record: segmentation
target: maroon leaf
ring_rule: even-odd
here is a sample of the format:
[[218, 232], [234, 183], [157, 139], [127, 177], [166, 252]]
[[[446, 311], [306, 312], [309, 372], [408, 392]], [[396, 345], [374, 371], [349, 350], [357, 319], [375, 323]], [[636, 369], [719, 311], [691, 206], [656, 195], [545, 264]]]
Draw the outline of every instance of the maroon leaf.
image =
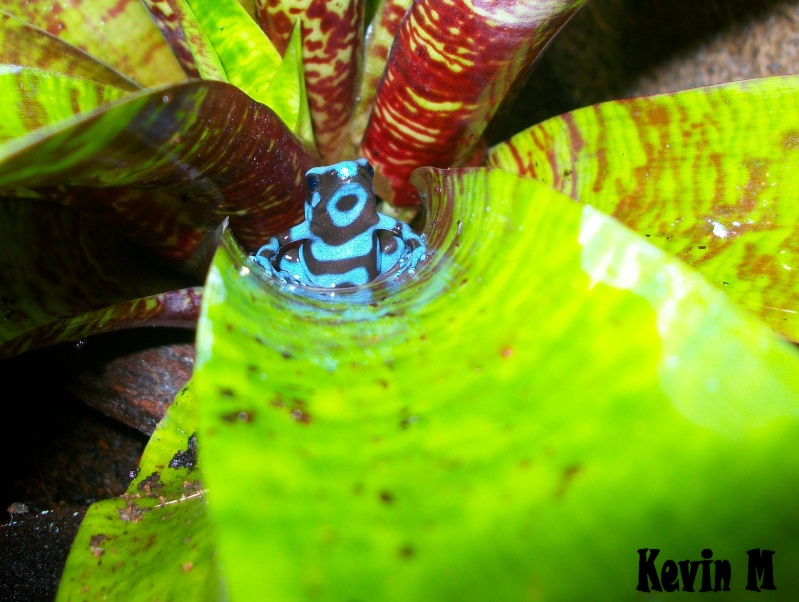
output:
[[[64, 183], [72, 186], [158, 189], [176, 194], [171, 205], [163, 197], [141, 209], [150, 213], [138, 216], [142, 222], [164, 226], [162, 202], [171, 216], [187, 210], [212, 229], [228, 214], [231, 228], [243, 246], [254, 251], [270, 236], [301, 221], [305, 192], [302, 184], [305, 171], [312, 166], [313, 160], [302, 144], [269, 108], [256, 102], [232, 85], [211, 81], [193, 81], [164, 88], [135, 93], [64, 125], [40, 134], [33, 134], [0, 147], [0, 188], [18, 187], [49, 190]], [[182, 249], [173, 254], [187, 256], [192, 249]], [[132, 203], [120, 203], [126, 212], [132, 208]], [[168, 240], [173, 233], [164, 231], [163, 236]]]
[[77, 341], [91, 333], [108, 331], [146, 323], [171, 325], [192, 326], [199, 302], [199, 290], [182, 288], [198, 282], [171, 273], [146, 250], [112, 230], [83, 215], [57, 204], [34, 199], [0, 199], [0, 304], [0, 357], [7, 357], [31, 348], [62, 341]]
[[56, 320], [0, 344], [0, 358], [10, 357], [43, 346], [68, 341], [74, 341], [76, 345], [82, 345], [85, 338], [96, 334], [143, 326], [164, 326], [194, 328], [198, 317], [201, 297], [201, 287], [193, 287], [132, 300], [74, 317]]

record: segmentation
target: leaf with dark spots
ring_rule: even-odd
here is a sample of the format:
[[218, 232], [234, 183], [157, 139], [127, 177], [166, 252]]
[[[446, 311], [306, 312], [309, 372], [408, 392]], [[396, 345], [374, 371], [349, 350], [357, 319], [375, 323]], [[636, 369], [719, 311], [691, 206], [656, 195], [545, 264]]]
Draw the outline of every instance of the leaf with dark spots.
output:
[[139, 522], [146, 512], [150, 511], [150, 508], [140, 505], [131, 499], [128, 499], [123, 507], [118, 509], [118, 514], [120, 519], [125, 522]]
[[132, 80], [100, 61], [75, 47], [12, 15], [0, 11], [0, 64], [38, 68], [45, 71], [51, 71], [89, 80], [130, 92], [137, 90], [141, 87]]
[[221, 417], [222, 420], [228, 423], [238, 422], [243, 423], [247, 423], [251, 422], [254, 418], [254, 414], [251, 412], [237, 411], [224, 414]]
[[[303, 176], [313, 161], [302, 144], [270, 109], [250, 99], [238, 89], [220, 82], [195, 81], [164, 88], [131, 94], [118, 101], [104, 105], [94, 112], [0, 145], [0, 187], [50, 188], [62, 184], [90, 187], [156, 188], [180, 194], [192, 194], [192, 203], [179, 205], [183, 211], [197, 212], [211, 229], [229, 214], [231, 227], [240, 241], [249, 249], [256, 249], [272, 234], [286, 229], [301, 220], [304, 197]], [[231, 121], [240, 124], [235, 130], [229, 127]]]
[[[133, 480], [124, 496], [96, 503], [90, 507], [78, 533], [61, 580], [59, 595], [80, 599], [87, 594], [118, 600], [152, 599], [153, 591], [165, 599], [206, 599], [212, 591], [214, 599], [228, 599], [219, 578], [216, 565], [216, 549], [207, 515], [200, 469], [195, 465], [191, 480], [187, 479], [187, 466], [169, 467], [170, 461], [181, 453], [195, 449], [190, 436], [196, 429], [192, 389], [190, 385], [180, 393], [151, 438], [140, 461], [141, 472]], [[106, 560], [113, 553], [113, 561]]]
[[147, 496], [158, 497], [163, 489], [163, 484], [161, 481], [161, 477], [159, 472], [155, 471], [139, 481], [136, 487], [137, 491]]
[[715, 283], [723, 286], [729, 297], [760, 317], [781, 335], [799, 341], [799, 213], [795, 139], [799, 130], [799, 76], [787, 76], [729, 83], [692, 90], [603, 103], [558, 116], [530, 128], [490, 150], [490, 164], [544, 182], [576, 200], [597, 207], [647, 236], [648, 240], [686, 262]]
[[[750, 537], [766, 537], [798, 563], [799, 553], [784, 525], [795, 513], [799, 456], [785, 452], [799, 433], [797, 352], [686, 266], [593, 207], [581, 205], [542, 184], [498, 169], [423, 169], [414, 178], [427, 205], [428, 258], [404, 281], [367, 284], [368, 303], [337, 296], [318, 298], [263, 277], [227, 231], [206, 280], [197, 343], [198, 434], [221, 562], [225, 565], [231, 598], [255, 599], [266, 589], [279, 599], [306, 599], [308, 574], [329, 599], [424, 599], [440, 584], [450, 599], [524, 600], [533, 581], [544, 599], [616, 598], [630, 583], [626, 567], [608, 573], [608, 563], [581, 563], [580, 580], [564, 559], [601, 541], [608, 558], [625, 558], [644, 536], [677, 547], [695, 535], [697, 511], [703, 518], [703, 531], [732, 549]], [[232, 412], [261, 412], [246, 428], [224, 418]], [[311, 428], [299, 428], [286, 414], [298, 410], [314, 416]], [[758, 487], [741, 492], [741, 480], [759, 471]], [[406, 430], [397, 424], [413, 416], [425, 417]], [[672, 508], [676, 520], [663, 521], [663, 508]], [[224, 388], [235, 388], [234, 400], [219, 394]], [[652, 457], [669, 458], [652, 471]], [[289, 364], [280, 353], [288, 348], [294, 357]]]
[[362, 154], [376, 167], [375, 188], [382, 198], [396, 206], [420, 205], [421, 201], [409, 180], [413, 170], [422, 166], [447, 167], [467, 165], [474, 155], [485, 128], [514, 83], [527, 73], [532, 63], [548, 42], [580, 7], [585, 0], [526, 0], [510, 3], [498, 2], [475, 5], [465, 0], [416, 0], [402, 21], [388, 59], [384, 75], [378, 88], [374, 108], [361, 145]]
[[185, 79], [183, 72], [140, 0], [61, 0], [55, 3], [50, 0], [4, 0], [2, 7], [4, 11], [37, 27], [93, 56], [101, 58], [106, 64], [144, 86], [157, 86]]

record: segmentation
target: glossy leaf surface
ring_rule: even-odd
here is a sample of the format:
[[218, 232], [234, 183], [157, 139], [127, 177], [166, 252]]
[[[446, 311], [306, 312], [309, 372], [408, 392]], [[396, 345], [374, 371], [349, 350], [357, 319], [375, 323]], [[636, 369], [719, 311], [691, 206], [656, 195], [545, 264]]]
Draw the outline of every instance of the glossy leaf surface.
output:
[[140, 0], [38, 0], [5, 0], [1, 6], [4, 11], [32, 24], [96, 57], [100, 57], [110, 66], [130, 77], [143, 86], [155, 86], [183, 80], [185, 76], [175, 58]]
[[[210, 231], [227, 215], [238, 239], [249, 248], [258, 248], [267, 236], [286, 229], [301, 219], [304, 197], [303, 176], [313, 162], [303, 146], [270, 109], [252, 100], [235, 88], [220, 82], [197, 81], [131, 94], [94, 112], [0, 145], [0, 187], [48, 188], [61, 184], [85, 187], [114, 187], [155, 188], [175, 194], [173, 204], [142, 218], [158, 223], [181, 221], [180, 214], [187, 212], [200, 217]], [[174, 239], [168, 230], [163, 237], [174, 245], [174, 254], [190, 255], [196, 237]]]
[[148, 0], [146, 4], [189, 76], [231, 83], [255, 100], [271, 107], [288, 126], [310, 143], [313, 139], [307, 124], [302, 117], [307, 108], [301, 59], [294, 53], [289, 55], [289, 60], [285, 65], [276, 49], [260, 29], [245, 8], [235, 0], [226, 0], [214, 3], [192, 0]]
[[188, 284], [188, 278], [175, 276], [153, 260], [144, 249], [98, 223], [59, 205], [31, 199], [0, 199], [0, 290], [2, 317], [0, 324], [0, 357], [7, 357], [46, 344], [64, 341], [78, 341], [89, 334], [149, 323], [192, 326], [199, 306], [199, 290], [174, 290]]
[[799, 196], [799, 77], [783, 77], [732, 83], [670, 94], [604, 103], [553, 118], [531, 128], [491, 150], [489, 164], [540, 180], [579, 201], [591, 204], [611, 214], [696, 269], [781, 334], [799, 341]]
[[186, 0], [143, 0], [159, 29], [188, 77], [228, 82], [224, 69], [214, 48], [200, 23], [198, 23]]
[[19, 137], [77, 114], [90, 111], [105, 103], [118, 99], [130, 92], [78, 76], [71, 76], [41, 69], [11, 65], [0, 65], [0, 143]]
[[[206, 282], [195, 375], [200, 414], [201, 459], [210, 492], [209, 511], [218, 529], [218, 549], [232, 599], [253, 599], [266, 590], [276, 599], [475, 600], [635, 599], [636, 549], [656, 544], [677, 558], [694, 558], [711, 543], [717, 558], [731, 558], [734, 575], [746, 574], [745, 551], [755, 545], [779, 550], [786, 567], [799, 562], [792, 517], [799, 488], [799, 459], [791, 444], [799, 433], [799, 355], [695, 273], [593, 207], [576, 205], [545, 186], [501, 171], [426, 171], [416, 177], [430, 205], [429, 258], [402, 282], [376, 283], [351, 294], [290, 290], [260, 276], [229, 235], [217, 254]], [[787, 571], [780, 588], [799, 588], [797, 578]]]
[[196, 455], [196, 408], [192, 389], [189, 384], [180, 393], [153, 435], [140, 462], [139, 471], [123, 497], [93, 504], [83, 521], [63, 574], [57, 600], [80, 601], [122, 599], [134, 602], [149, 600], [225, 600], [214, 559], [213, 532], [208, 521], [201, 471], [198, 467]]
[[377, 175], [374, 186], [382, 198], [397, 206], [417, 205], [421, 202], [409, 180], [412, 170], [422, 166], [445, 167], [465, 165], [476, 151], [484, 129], [515, 81], [524, 74], [547, 43], [579, 8], [585, 0], [526, 0], [510, 3], [457, 0], [416, 0], [402, 21], [392, 47], [362, 144], [362, 153], [374, 165]]
[[202, 27], [220, 60], [229, 81], [254, 99], [269, 105], [265, 96], [269, 83], [280, 65], [280, 55], [259, 27], [236, 0], [221, 0], [214, 3], [201, 0], [187, 0], [197, 24]]

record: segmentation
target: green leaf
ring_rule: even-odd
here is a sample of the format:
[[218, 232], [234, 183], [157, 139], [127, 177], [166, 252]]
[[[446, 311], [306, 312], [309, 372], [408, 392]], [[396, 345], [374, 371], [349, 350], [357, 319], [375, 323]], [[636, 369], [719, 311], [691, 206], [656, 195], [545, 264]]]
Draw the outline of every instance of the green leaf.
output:
[[471, 2], [467, 0], [416, 0], [411, 6], [399, 26], [377, 94], [373, 111], [361, 143], [361, 153], [375, 166], [375, 189], [383, 199], [398, 207], [419, 205], [421, 201], [410, 183], [411, 172], [418, 166], [457, 167], [467, 165], [479, 149], [484, 129], [515, 82], [527, 73], [532, 63], [549, 41], [586, 0], [523, 0], [516, 2]]
[[188, 77], [228, 82], [229, 81], [218, 56], [206, 33], [196, 19], [186, 0], [142, 0]]
[[310, 148], [315, 148], [314, 134], [309, 109], [302, 58], [301, 27], [298, 25], [294, 28], [281, 64], [270, 83], [265, 96], [265, 104], [273, 109], [289, 127]]
[[144, 0], [159, 27], [189, 76], [232, 83], [256, 100], [272, 108], [283, 121], [312, 148], [313, 134], [309, 119], [299, 38], [282, 60], [270, 41], [257, 26], [248, 10], [234, 0], [214, 4], [189, 0]]
[[[716, 558], [729, 558], [740, 588], [748, 548], [759, 546], [779, 551], [781, 567], [799, 563], [792, 524], [799, 487], [799, 456], [791, 451], [799, 430], [799, 355], [697, 274], [596, 209], [572, 203], [544, 185], [497, 170], [426, 170], [416, 175], [422, 196], [429, 204], [428, 259], [403, 280], [376, 283], [349, 293], [287, 288], [262, 275], [227, 234], [208, 273], [198, 334], [196, 373], [203, 470], [210, 490], [209, 511], [217, 528], [219, 557], [232, 599], [256, 599], [267, 590], [274, 599], [464, 600], [575, 599], [634, 600], [638, 548], [659, 546], [669, 558], [698, 558], [701, 550], [711, 546]], [[799, 589], [796, 572], [780, 572], [780, 589]]]
[[53, 71], [91, 80], [124, 90], [133, 91], [139, 88], [137, 84], [112, 68], [69, 44], [9, 14], [0, 11], [0, 64], [34, 67], [48, 71]]
[[[191, 4], [190, 0], [147, 0], [146, 4], [189, 76], [232, 83], [255, 99], [271, 108], [310, 147], [314, 146], [303, 73], [300, 40], [292, 43], [282, 60], [270, 42], [254, 23], [252, 17], [244, 7], [230, 8], [236, 3], [231, 0], [225, 5], [212, 8], [211, 4], [202, 2]], [[230, 32], [231, 28], [243, 33], [240, 39]], [[199, 20], [191, 7], [199, 10]], [[224, 12], [226, 21], [218, 22]]]
[[[21, 187], [37, 190], [65, 184], [82, 187], [138, 187], [172, 193], [184, 202], [164, 207], [152, 212], [140, 212], [135, 218], [161, 225], [164, 217], [185, 212], [204, 221], [209, 231], [228, 215], [238, 238], [250, 249], [258, 248], [268, 236], [286, 229], [301, 219], [305, 193], [302, 182], [313, 161], [301, 143], [269, 108], [257, 103], [232, 86], [220, 82], [194, 81], [154, 90], [144, 90], [106, 104], [90, 114], [75, 117], [0, 145], [0, 188]], [[166, 232], [162, 236], [182, 249], [185, 241], [172, 239], [173, 232]], [[127, 204], [121, 210], [136, 209]]]
[[2, 7], [5, 12], [34, 25], [95, 57], [99, 57], [112, 68], [131, 77], [142, 86], [156, 86], [183, 80], [186, 76], [141, 2], [137, 1], [101, 0], [60, 0], [56, 2], [49, 0], [4, 0]]
[[235, 0], [218, 0], [211, 2], [204, 0], [185, 0], [196, 20], [196, 26], [200, 27], [212, 45], [224, 69], [228, 81], [257, 101], [268, 104], [265, 96], [270, 82], [277, 71], [281, 61], [280, 55], [246, 10]]
[[196, 466], [196, 408], [191, 384], [180, 392], [155, 431], [141, 460], [138, 473], [123, 497], [93, 504], [87, 513], [72, 548], [61, 580], [57, 599], [65, 601], [116, 600], [136, 601], [153, 600], [222, 600], [226, 598], [214, 558], [213, 533], [208, 520], [201, 470]]
[[0, 143], [62, 120], [82, 112], [87, 112], [105, 103], [125, 96], [128, 91], [87, 79], [34, 68], [11, 65], [0, 65]]
[[581, 202], [588, 203], [612, 215], [701, 272], [707, 279], [721, 287], [730, 297], [766, 321], [777, 332], [799, 341], [799, 255], [795, 243], [799, 212], [796, 168], [799, 148], [799, 77], [789, 76], [731, 83], [670, 94], [604, 103], [550, 119], [519, 134], [491, 150], [489, 164], [540, 180]]

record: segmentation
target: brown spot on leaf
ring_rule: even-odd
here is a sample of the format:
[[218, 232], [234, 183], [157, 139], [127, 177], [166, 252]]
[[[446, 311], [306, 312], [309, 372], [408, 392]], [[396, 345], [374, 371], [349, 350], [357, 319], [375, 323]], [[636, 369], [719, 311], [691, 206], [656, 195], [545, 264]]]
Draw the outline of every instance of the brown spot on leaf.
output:
[[104, 534], [96, 534], [91, 537], [90, 542], [90, 550], [92, 554], [95, 558], [99, 558], [103, 555], [105, 551], [102, 545], [104, 541], [109, 538]]
[[298, 408], [292, 409], [291, 415], [292, 419], [300, 423], [305, 424], [309, 424], [311, 421], [311, 416], [306, 412]]
[[799, 150], [799, 131], [795, 130], [789, 130], [784, 136], [782, 141], [782, 145], [785, 150]]
[[164, 486], [160, 478], [160, 472], [155, 471], [142, 480], [137, 486], [137, 490], [145, 495], [154, 497], [159, 495]]
[[231, 423], [237, 422], [246, 423], [252, 422], [254, 418], [254, 412], [248, 411], [240, 411], [242, 410], [228, 413], [221, 415], [221, 418], [224, 422]]
[[570, 465], [564, 469], [561, 475], [561, 480], [554, 493], [554, 497], [558, 499], [562, 498], [568, 488], [573, 481], [577, 474], [581, 471], [581, 467], [578, 465]]
[[394, 495], [390, 492], [386, 490], [380, 491], [379, 497], [381, 502], [387, 505], [393, 504], [395, 500]]
[[149, 510], [149, 508], [144, 508], [138, 505], [132, 500], [128, 499], [125, 507], [120, 509], [118, 512], [120, 519], [126, 522], [136, 522], [140, 521], [145, 512]]

